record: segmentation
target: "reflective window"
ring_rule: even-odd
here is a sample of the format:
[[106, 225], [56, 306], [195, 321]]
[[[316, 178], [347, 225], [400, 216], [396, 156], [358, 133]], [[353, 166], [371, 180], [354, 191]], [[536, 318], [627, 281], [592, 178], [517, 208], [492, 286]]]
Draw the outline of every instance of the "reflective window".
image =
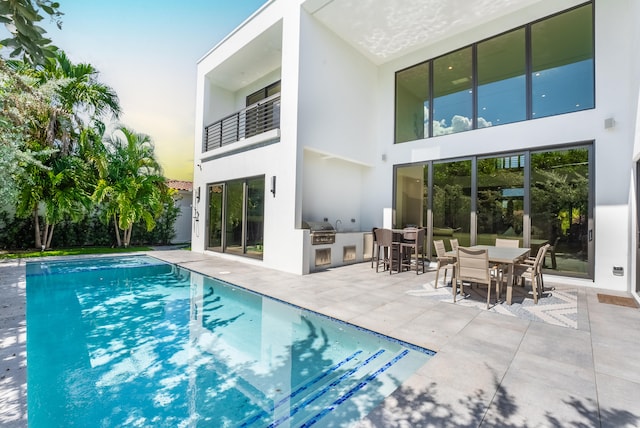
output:
[[209, 185], [209, 214], [208, 222], [209, 220], [208, 233], [208, 248], [217, 251], [222, 251], [222, 222], [224, 186], [221, 184]]
[[530, 25], [531, 26], [532, 74], [532, 118], [541, 117], [594, 108], [594, 59], [592, 6], [590, 4]]
[[418, 226], [427, 227], [427, 207], [428, 195], [427, 191], [428, 177], [428, 165], [414, 165], [405, 167], [398, 167], [396, 173], [396, 227]]
[[[594, 46], [593, 35], [593, 5], [588, 4], [522, 27], [396, 73], [395, 139], [397, 143], [508, 123], [594, 108], [595, 104]], [[527, 62], [533, 70], [527, 74]], [[478, 93], [474, 107], [474, 89]], [[473, 47], [476, 51], [474, 68]]]
[[396, 74], [396, 109], [395, 113], [396, 123], [396, 129], [395, 142], [398, 143], [420, 139], [428, 137], [429, 105], [429, 63], [424, 63], [405, 70], [401, 71]]
[[526, 116], [526, 64], [525, 29], [522, 28], [477, 44], [477, 77], [478, 81], [477, 96], [477, 127], [481, 128], [525, 120]]
[[531, 247], [549, 242], [552, 246], [547, 253], [544, 267], [560, 273], [580, 274], [584, 275], [588, 274], [588, 244], [589, 240], [588, 229], [589, 203], [589, 154], [587, 148], [581, 148], [533, 153], [531, 157]]
[[434, 80], [433, 85], [433, 135], [436, 136], [465, 131], [472, 129], [473, 108], [472, 103], [472, 48], [468, 47], [454, 52], [434, 60], [433, 65]]
[[247, 207], [246, 230], [246, 254], [250, 256], [262, 257], [263, 249], [264, 223], [264, 208], [265, 186], [264, 177], [248, 180], [247, 185], [247, 198], [246, 203]]
[[208, 249], [215, 251], [262, 258], [264, 249], [263, 245], [264, 227], [264, 194], [265, 190], [264, 177], [250, 178], [209, 185], [209, 198]]
[[524, 155], [511, 155], [478, 160], [477, 167], [477, 244], [486, 245], [495, 245], [495, 238], [504, 238], [511, 239], [520, 238], [520, 246], [522, 246], [524, 206]]
[[471, 160], [433, 164], [433, 224], [432, 231], [434, 240], [443, 239], [458, 238], [460, 245], [466, 246], [470, 245], [471, 185]]
[[242, 231], [243, 209], [243, 181], [228, 182], [226, 188], [227, 192], [226, 197], [225, 224], [225, 252], [242, 254]]

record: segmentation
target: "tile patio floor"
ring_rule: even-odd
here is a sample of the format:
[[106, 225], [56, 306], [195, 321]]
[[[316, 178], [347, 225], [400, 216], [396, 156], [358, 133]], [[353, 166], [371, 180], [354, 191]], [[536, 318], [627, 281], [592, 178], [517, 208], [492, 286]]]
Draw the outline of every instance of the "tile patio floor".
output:
[[[152, 252], [153, 256], [366, 328], [437, 351], [436, 355], [357, 426], [366, 427], [640, 427], [640, 310], [597, 302], [597, 293], [619, 294], [587, 287], [578, 287], [578, 329], [555, 326], [450, 303], [431, 300], [409, 293], [435, 278], [434, 271], [419, 276], [409, 272], [399, 274], [375, 273], [368, 262], [332, 269], [304, 276], [292, 275], [218, 257], [178, 250]], [[0, 263], [0, 427], [26, 427], [26, 342], [24, 261]]]

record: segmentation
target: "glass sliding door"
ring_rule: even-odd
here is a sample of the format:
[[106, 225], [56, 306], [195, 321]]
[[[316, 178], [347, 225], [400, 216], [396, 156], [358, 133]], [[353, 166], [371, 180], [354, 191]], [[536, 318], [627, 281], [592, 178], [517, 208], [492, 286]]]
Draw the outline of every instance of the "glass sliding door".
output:
[[265, 185], [264, 178], [254, 178], [247, 181], [246, 214], [246, 238], [245, 242], [246, 254], [248, 256], [262, 258], [263, 250], [264, 222], [264, 207]]
[[472, 194], [471, 167], [471, 159], [453, 162], [433, 164], [433, 202], [432, 213], [433, 217], [432, 232], [434, 240], [442, 239], [446, 240], [457, 237], [461, 246], [469, 246], [471, 242], [470, 235], [471, 231], [470, 226]]
[[412, 166], [398, 167], [396, 171], [396, 189], [395, 193], [396, 197], [396, 227], [402, 228], [412, 226], [427, 227], [428, 190], [428, 165], [410, 165]]
[[214, 184], [208, 186], [209, 205], [208, 220], [208, 240], [207, 247], [212, 250], [222, 252], [223, 215], [224, 197], [224, 184]]
[[591, 276], [590, 259], [592, 232], [589, 228], [591, 214], [590, 187], [590, 152], [589, 147], [531, 153], [531, 242], [549, 242], [551, 246], [545, 259], [545, 268], [558, 273], [580, 276]]
[[483, 159], [479, 159], [477, 165], [477, 244], [484, 245], [494, 245], [496, 238], [518, 239], [522, 248], [524, 205], [524, 162], [525, 158], [523, 154], [510, 155]]
[[243, 237], [244, 189], [244, 185], [243, 181], [233, 181], [227, 183], [226, 209], [225, 212], [225, 252], [239, 254], [243, 254]]
[[264, 177], [256, 177], [248, 179], [244, 179], [209, 185], [208, 249], [215, 251], [247, 256], [261, 259], [263, 255], [264, 217], [264, 194], [265, 190]]

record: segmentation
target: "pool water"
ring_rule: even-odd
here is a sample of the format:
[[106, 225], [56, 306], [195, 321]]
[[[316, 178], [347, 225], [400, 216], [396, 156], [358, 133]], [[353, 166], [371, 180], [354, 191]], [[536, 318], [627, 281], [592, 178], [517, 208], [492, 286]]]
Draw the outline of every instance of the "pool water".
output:
[[347, 426], [368, 413], [432, 356], [433, 352], [390, 339], [146, 256], [81, 259], [61, 262], [40, 261], [27, 263], [27, 326], [28, 418], [30, 427], [159, 427], [210, 426], [214, 427]]

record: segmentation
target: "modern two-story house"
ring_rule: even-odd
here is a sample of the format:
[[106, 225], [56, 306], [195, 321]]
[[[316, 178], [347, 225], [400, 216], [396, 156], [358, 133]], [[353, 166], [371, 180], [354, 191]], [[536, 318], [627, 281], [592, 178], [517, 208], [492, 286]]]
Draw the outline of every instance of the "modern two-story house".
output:
[[[198, 62], [194, 189], [193, 251], [209, 252], [301, 275], [330, 266], [361, 261], [370, 256], [371, 227], [426, 226], [428, 256], [434, 239], [458, 238], [461, 245], [490, 243], [502, 236], [520, 240], [522, 246], [534, 248], [545, 243], [551, 244], [544, 271], [592, 286], [638, 292], [638, 170], [640, 155], [639, 101], [640, 91], [640, 2], [633, 0], [503, 0], [460, 2], [441, 0], [354, 1], [338, 0], [270, 0]], [[321, 232], [322, 226], [338, 233]]]

